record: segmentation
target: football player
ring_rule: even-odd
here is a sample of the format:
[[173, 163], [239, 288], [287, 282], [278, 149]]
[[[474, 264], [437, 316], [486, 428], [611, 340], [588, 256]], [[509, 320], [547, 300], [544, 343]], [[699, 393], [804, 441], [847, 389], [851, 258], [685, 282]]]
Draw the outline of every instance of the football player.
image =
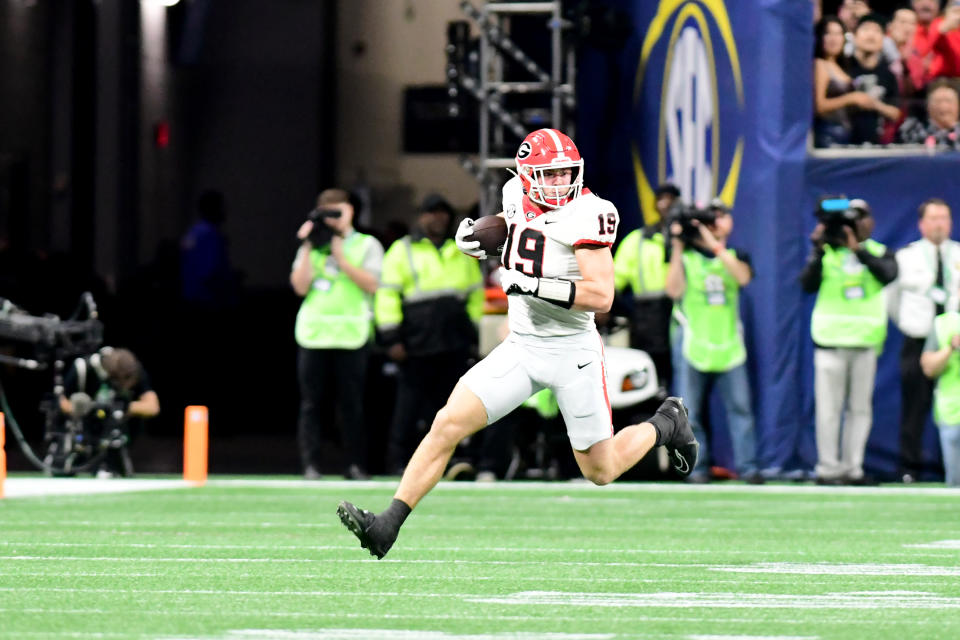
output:
[[[458, 442], [511, 412], [533, 394], [547, 387], [555, 393], [577, 463], [585, 477], [598, 485], [608, 484], [633, 466], [656, 445], [666, 445], [675, 470], [684, 477], [695, 465], [699, 446], [687, 419], [687, 411], [680, 398], [668, 398], [648, 421], [613, 432], [602, 343], [594, 323], [594, 312], [608, 312], [614, 296], [614, 270], [611, 250], [620, 220], [615, 206], [583, 187], [584, 163], [572, 139], [556, 129], [542, 129], [529, 134], [518, 147], [515, 176], [503, 188], [503, 212], [509, 234], [501, 257], [500, 282], [508, 296], [510, 333], [502, 343], [461, 378], [409, 462], [389, 507], [377, 515], [342, 501], [337, 509], [340, 520], [374, 556], [381, 558], [390, 550], [406, 517], [439, 480]], [[460, 250], [481, 260], [487, 256], [476, 240], [468, 240], [474, 220], [465, 219], [455, 236]]]

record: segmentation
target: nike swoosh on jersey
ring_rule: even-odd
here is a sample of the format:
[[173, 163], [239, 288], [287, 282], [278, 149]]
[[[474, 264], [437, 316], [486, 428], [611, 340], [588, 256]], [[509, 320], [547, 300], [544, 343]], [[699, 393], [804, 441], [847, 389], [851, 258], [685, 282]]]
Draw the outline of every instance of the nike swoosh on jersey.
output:
[[578, 369], [582, 369], [592, 363], [590, 362], [589, 362], [582, 364], [578, 364]]

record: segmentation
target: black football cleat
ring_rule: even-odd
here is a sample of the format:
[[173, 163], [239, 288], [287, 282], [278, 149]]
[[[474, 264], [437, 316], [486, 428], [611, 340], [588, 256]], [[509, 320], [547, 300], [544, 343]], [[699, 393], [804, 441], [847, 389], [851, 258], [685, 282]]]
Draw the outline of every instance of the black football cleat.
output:
[[685, 478], [693, 472], [698, 458], [699, 444], [694, 435], [688, 419], [688, 411], [680, 397], [669, 397], [661, 404], [656, 413], [669, 418], [675, 422], [676, 426], [673, 437], [665, 444], [670, 462], [673, 467], [680, 476]]
[[368, 550], [370, 554], [380, 559], [384, 557], [392, 546], [396, 538], [396, 534], [392, 536], [380, 532], [376, 526], [376, 515], [368, 511], [358, 508], [349, 502], [343, 501], [338, 505], [337, 513], [344, 526], [357, 537], [362, 547]]

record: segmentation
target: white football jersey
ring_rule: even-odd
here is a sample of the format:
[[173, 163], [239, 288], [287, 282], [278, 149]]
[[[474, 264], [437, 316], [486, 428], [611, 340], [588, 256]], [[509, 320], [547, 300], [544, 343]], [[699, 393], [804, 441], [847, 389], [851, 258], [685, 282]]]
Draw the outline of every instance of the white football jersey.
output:
[[[612, 203], [584, 190], [584, 194], [562, 207], [551, 210], [542, 210], [524, 196], [519, 179], [514, 177], [503, 188], [503, 208], [508, 230], [508, 238], [501, 259], [502, 265], [536, 277], [558, 278], [575, 281], [583, 279], [574, 254], [576, 247], [589, 246], [611, 247], [616, 237], [619, 220], [617, 209]], [[509, 327], [513, 333], [542, 336], [563, 336], [594, 330], [594, 312], [568, 309], [530, 295], [512, 295], [508, 297], [509, 309]]]

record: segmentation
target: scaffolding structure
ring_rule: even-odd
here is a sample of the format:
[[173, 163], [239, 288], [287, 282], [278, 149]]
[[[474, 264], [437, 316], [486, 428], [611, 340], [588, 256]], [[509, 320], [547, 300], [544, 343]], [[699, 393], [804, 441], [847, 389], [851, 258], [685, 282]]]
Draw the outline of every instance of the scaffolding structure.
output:
[[[460, 159], [462, 167], [477, 179], [479, 187], [479, 215], [496, 213], [500, 206], [500, 189], [506, 177], [504, 169], [514, 167], [514, 151], [527, 133], [538, 128], [549, 127], [560, 129], [572, 137], [576, 102], [575, 91], [576, 51], [566, 32], [571, 25], [562, 16], [560, 0], [545, 2], [486, 2], [478, 9], [468, 0], [464, 0], [460, 5], [463, 12], [480, 31], [478, 46], [471, 47], [469, 21], [452, 22], [448, 30], [448, 52], [447, 77], [451, 116], [459, 113], [468, 98], [479, 102], [479, 143], [477, 156], [462, 155]], [[549, 56], [538, 61], [516, 43], [521, 34], [524, 41], [536, 40], [528, 33], [511, 33], [517, 15], [543, 16], [533, 23], [542, 27], [549, 40]], [[508, 69], [522, 69], [527, 78], [520, 80], [508, 78]]]

